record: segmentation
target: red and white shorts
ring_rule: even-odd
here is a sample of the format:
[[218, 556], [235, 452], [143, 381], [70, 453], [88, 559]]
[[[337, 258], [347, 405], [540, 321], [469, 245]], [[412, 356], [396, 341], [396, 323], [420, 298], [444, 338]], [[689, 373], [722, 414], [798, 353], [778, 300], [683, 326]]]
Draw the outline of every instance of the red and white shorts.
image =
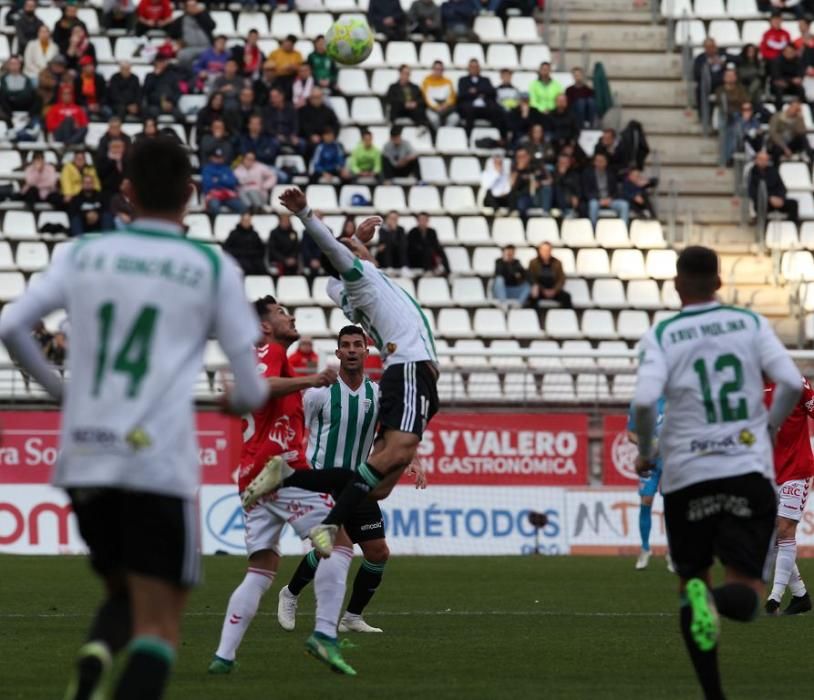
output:
[[333, 506], [333, 501], [329, 495], [291, 487], [285, 487], [263, 498], [249, 511], [244, 510], [245, 538], [248, 556], [265, 549], [271, 549], [280, 554], [279, 543], [284, 526], [290, 525], [301, 539], [307, 538], [311, 529], [323, 521]]
[[810, 479], [799, 479], [784, 482], [779, 489], [778, 496], [779, 500], [778, 505], [778, 516], [796, 521], [800, 521], [806, 506], [809, 491]]

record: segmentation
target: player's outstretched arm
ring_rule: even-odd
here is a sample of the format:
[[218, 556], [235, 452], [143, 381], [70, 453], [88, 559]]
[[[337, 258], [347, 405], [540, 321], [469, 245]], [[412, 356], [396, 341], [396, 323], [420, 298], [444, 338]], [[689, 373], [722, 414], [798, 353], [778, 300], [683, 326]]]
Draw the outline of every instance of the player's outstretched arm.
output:
[[281, 203], [301, 220], [306, 230], [334, 267], [342, 275], [351, 272], [358, 263], [358, 258], [344, 245], [338, 241], [330, 230], [314, 215], [308, 204], [304, 193], [296, 188], [289, 188], [280, 197]]
[[333, 385], [337, 380], [337, 373], [335, 369], [331, 368], [327, 368], [319, 373], [290, 378], [286, 377], [270, 377], [268, 381], [271, 393], [271, 397], [278, 397], [313, 388], [319, 388]]

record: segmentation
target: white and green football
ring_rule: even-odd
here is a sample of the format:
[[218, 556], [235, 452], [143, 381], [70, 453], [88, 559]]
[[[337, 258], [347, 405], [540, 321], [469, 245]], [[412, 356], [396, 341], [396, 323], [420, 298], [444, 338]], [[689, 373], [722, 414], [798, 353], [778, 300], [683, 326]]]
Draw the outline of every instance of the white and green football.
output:
[[374, 41], [374, 35], [367, 22], [361, 18], [339, 18], [329, 29], [326, 34], [326, 47], [328, 55], [338, 63], [348, 65], [358, 64], [365, 60], [372, 52]]

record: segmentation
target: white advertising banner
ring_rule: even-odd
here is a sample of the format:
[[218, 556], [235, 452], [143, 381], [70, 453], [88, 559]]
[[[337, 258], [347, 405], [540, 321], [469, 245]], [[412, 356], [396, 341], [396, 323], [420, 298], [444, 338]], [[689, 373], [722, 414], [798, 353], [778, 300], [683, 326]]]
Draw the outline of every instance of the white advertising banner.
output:
[[0, 490], [0, 553], [35, 554], [74, 554], [86, 551], [78, 530], [77, 523], [65, 492], [50, 486], [38, 484], [32, 485], [4, 484]]
[[[409, 486], [397, 486], [389, 498], [381, 503], [385, 519], [388, 544], [393, 554], [504, 555], [528, 553], [535, 548], [535, 532], [528, 520], [528, 512], [535, 511], [546, 513], [550, 523], [540, 531], [540, 547], [542, 552], [550, 554], [566, 553], [567, 549], [561, 525], [565, 490], [554, 487], [483, 487], [439, 486], [421, 491]], [[202, 547], [204, 553], [213, 553], [219, 550], [234, 553], [245, 553], [243, 520], [238, 496], [234, 487], [204, 486], [201, 491]], [[285, 529], [281, 542], [282, 554], [299, 554], [308, 550], [289, 528]]]

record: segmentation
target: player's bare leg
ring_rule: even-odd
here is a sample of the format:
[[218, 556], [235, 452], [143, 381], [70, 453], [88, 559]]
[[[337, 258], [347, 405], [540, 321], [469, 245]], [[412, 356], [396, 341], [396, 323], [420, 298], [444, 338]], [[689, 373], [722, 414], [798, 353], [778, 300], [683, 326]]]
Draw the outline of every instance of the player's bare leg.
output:
[[133, 636], [128, 648], [128, 660], [122, 672], [113, 696], [114, 700], [142, 700], [146, 698], [161, 698], [174, 661], [179, 640], [180, 622], [188, 595], [187, 589], [155, 578], [131, 573], [128, 577], [133, 619]]
[[113, 665], [113, 657], [126, 646], [132, 635], [132, 623], [129, 594], [125, 574], [119, 573], [108, 576], [105, 580], [107, 596], [102, 605], [98, 609], [85, 643], [78, 652], [75, 671], [65, 695], [65, 700], [95, 700], [100, 697], [109, 679]]
[[362, 617], [363, 610], [367, 606], [381, 582], [386, 562], [389, 558], [389, 549], [384, 537], [359, 543], [364, 558], [355, 578], [352, 593], [345, 613], [340, 621], [339, 628], [340, 632], [352, 631], [370, 633], [381, 633], [382, 629], [369, 625]]
[[413, 459], [420, 441], [417, 435], [389, 428], [384, 434], [381, 445], [370, 457], [367, 462], [360, 465], [353, 478], [339, 495], [333, 508], [323, 523], [313, 529], [310, 536], [315, 549], [324, 556], [330, 556], [337, 530], [364, 499], [370, 496], [378, 500], [386, 498], [395, 486], [403, 472]]
[[786, 587], [791, 587], [792, 599], [782, 614], [798, 614], [810, 611], [812, 607], [811, 601], [796, 564], [797, 545], [796, 540], [797, 521], [780, 515], [777, 520], [777, 554], [773, 586], [765, 605], [766, 612], [771, 615], [780, 614], [779, 609]]
[[209, 668], [209, 673], [216, 674], [230, 673], [234, 666], [237, 649], [257, 612], [261, 599], [272, 585], [279, 563], [279, 554], [271, 549], [263, 549], [250, 555], [248, 568], [244, 579], [231, 595], [224, 620], [219, 644]]

